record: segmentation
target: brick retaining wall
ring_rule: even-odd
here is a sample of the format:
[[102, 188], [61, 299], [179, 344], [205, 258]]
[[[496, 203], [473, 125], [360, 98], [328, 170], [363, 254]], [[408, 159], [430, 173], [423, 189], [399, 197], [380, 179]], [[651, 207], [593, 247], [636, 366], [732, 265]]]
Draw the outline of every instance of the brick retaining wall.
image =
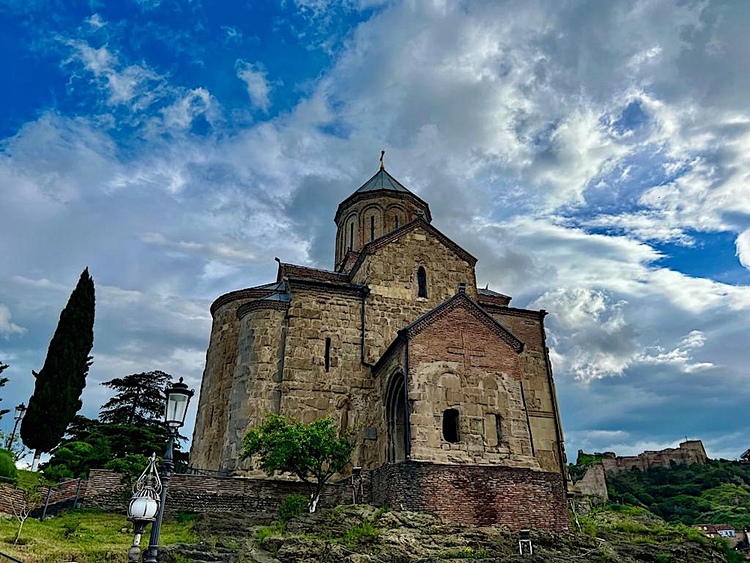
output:
[[[185, 512], [241, 512], [245, 514], [270, 515], [275, 516], [281, 503], [286, 496], [292, 494], [308, 495], [307, 487], [301, 482], [277, 479], [261, 479], [196, 475], [174, 475], [169, 484], [167, 495], [166, 509], [168, 513]], [[85, 498], [81, 501], [85, 507], [116, 511], [125, 511], [131, 494], [124, 495], [125, 488], [119, 474], [104, 470], [91, 470]], [[327, 507], [352, 503], [352, 486], [347, 483], [326, 485], [322, 494], [320, 504]]]
[[557, 473], [543, 472], [517, 468], [486, 466], [453, 466], [414, 462], [384, 465], [371, 473], [372, 504], [379, 505], [387, 504], [396, 509], [430, 512], [447, 522], [480, 526], [503, 525], [514, 531], [524, 528], [551, 529], [559, 531], [570, 529], [566, 493], [561, 476]]
[[[503, 525], [513, 530], [524, 528], [567, 530], [569, 526], [566, 495], [560, 474], [526, 469], [494, 466], [454, 466], [420, 462], [406, 462], [382, 467], [325, 487], [319, 505], [326, 507], [352, 503], [355, 490], [357, 503], [386, 504], [395, 509], [430, 512], [447, 522], [480, 526]], [[174, 475], [169, 485], [166, 507], [168, 515], [180, 512], [235, 512], [272, 518], [277, 515], [279, 506], [288, 494], [308, 495], [304, 483], [289, 480], [191, 475]], [[126, 513], [130, 495], [122, 481], [121, 475], [107, 470], [91, 470], [88, 482], [81, 486], [79, 501], [82, 507]], [[10, 498], [19, 493], [11, 487], [0, 485], [0, 513], [12, 513]], [[77, 481], [70, 481], [51, 496], [51, 502], [64, 500], [74, 494]]]

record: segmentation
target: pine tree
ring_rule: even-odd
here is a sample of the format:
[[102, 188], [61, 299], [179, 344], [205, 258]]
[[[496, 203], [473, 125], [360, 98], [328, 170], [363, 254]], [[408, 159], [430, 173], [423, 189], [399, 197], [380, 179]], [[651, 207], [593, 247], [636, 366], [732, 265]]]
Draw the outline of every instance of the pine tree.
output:
[[116, 391], [116, 395], [101, 407], [99, 417], [102, 422], [126, 425], [153, 425], [155, 421], [162, 422], [164, 414], [165, 400], [162, 392], [173, 377], [163, 371], [152, 371], [128, 375], [121, 378], [115, 378], [102, 384]]
[[50, 451], [60, 442], [69, 424], [82, 405], [80, 398], [86, 383], [86, 379], [91, 361], [89, 354], [93, 345], [93, 332], [95, 301], [94, 282], [85, 268], [60, 317], [58, 324], [49, 346], [44, 365], [39, 372], [32, 372], [36, 380], [34, 391], [30, 399], [27, 411], [21, 425], [21, 436], [24, 444], [35, 451], [32, 469], [35, 470], [41, 453]]

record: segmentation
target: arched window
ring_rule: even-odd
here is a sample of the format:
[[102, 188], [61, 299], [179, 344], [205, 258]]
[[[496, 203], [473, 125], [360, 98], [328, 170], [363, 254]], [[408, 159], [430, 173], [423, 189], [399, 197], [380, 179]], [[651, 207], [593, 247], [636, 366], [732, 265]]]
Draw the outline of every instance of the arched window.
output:
[[454, 443], [459, 442], [459, 410], [451, 408], [444, 411], [443, 416], [443, 437], [447, 442]]
[[375, 216], [371, 214], [370, 219], [370, 241], [371, 241], [375, 239]]
[[422, 297], [427, 298], [427, 289], [426, 272], [424, 267], [420, 266], [417, 271], [418, 291], [418, 297]]
[[353, 250], [354, 244], [354, 222], [350, 222], [349, 237], [349, 241], [348, 250]]

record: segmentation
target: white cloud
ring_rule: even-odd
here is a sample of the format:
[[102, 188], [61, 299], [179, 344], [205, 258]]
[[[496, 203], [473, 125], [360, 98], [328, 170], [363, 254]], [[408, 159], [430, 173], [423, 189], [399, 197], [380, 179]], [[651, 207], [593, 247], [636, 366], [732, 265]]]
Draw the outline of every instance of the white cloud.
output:
[[661, 364], [672, 364], [677, 366], [682, 372], [689, 373], [706, 369], [715, 366], [710, 362], [702, 362], [694, 363], [692, 360], [692, 352], [697, 348], [703, 347], [706, 341], [706, 337], [703, 332], [696, 330], [692, 330], [686, 337], [682, 339], [677, 347], [671, 350], [667, 351], [660, 347], [648, 348], [646, 353], [638, 357], [638, 361], [648, 364], [660, 365]]
[[253, 105], [266, 113], [269, 109], [271, 104], [270, 97], [271, 87], [267, 80], [267, 75], [265, 71], [256, 64], [246, 62], [242, 60], [238, 60], [236, 64], [236, 76], [245, 83], [248, 95]]
[[120, 63], [117, 56], [111, 52], [107, 45], [97, 48], [92, 47], [86, 42], [79, 40], [71, 40], [66, 43], [73, 49], [74, 53], [65, 63], [80, 62], [86, 70], [92, 73], [97, 84], [109, 93], [108, 102], [111, 106], [126, 105], [135, 110], [143, 110], [161, 95], [161, 91], [165, 86], [164, 79], [152, 70], [141, 65], [124, 65]]
[[736, 254], [743, 267], [750, 269], [750, 229], [748, 229], [739, 234], [735, 242], [736, 246]]
[[8, 307], [4, 304], [0, 304], [0, 335], [7, 339], [10, 335], [17, 334], [23, 334], [28, 331], [27, 329], [12, 322], [11, 317], [11, 313]]

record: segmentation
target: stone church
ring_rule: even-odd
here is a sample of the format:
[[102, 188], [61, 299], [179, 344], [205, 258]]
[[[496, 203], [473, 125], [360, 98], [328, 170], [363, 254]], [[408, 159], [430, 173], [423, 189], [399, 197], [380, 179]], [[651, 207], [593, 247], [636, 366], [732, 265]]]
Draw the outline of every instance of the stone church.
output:
[[213, 322], [190, 457], [194, 468], [250, 474], [238, 459], [244, 434], [271, 412], [306, 422], [330, 415], [340, 427], [356, 429], [357, 447], [351, 463], [357, 475], [367, 476], [368, 500], [397, 507], [428, 510], [458, 522], [567, 529], [568, 521], [566, 499], [566, 461], [552, 370], [545, 343], [544, 312], [512, 307], [509, 296], [476, 286], [475, 257], [433, 226], [429, 205], [388, 173], [381, 163], [380, 170], [339, 205], [334, 218], [337, 228], [333, 271], [279, 262], [276, 280], [264, 285], [233, 291], [219, 297], [211, 306]]

